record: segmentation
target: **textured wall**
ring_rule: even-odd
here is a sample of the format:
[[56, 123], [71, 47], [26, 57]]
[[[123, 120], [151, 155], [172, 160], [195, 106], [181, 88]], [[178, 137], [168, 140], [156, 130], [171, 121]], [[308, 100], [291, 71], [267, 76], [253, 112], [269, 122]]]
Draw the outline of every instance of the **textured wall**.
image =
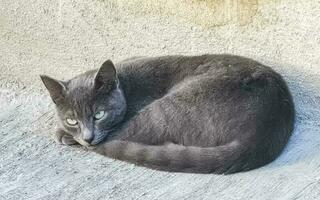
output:
[[[76, 0], [43, 1], [29, 0], [0, 0], [0, 173], [0, 199], [173, 199], [262, 199], [306, 199], [319, 198], [320, 158], [319, 154], [320, 140], [320, 12], [320, 1], [282, 0], [151, 0], [90, 0], [86, 1]], [[157, 172], [106, 158], [78, 149], [59, 146], [53, 143], [49, 136], [54, 127], [52, 105], [39, 79], [38, 74], [47, 74], [62, 79], [69, 78], [83, 71], [97, 67], [105, 60], [111, 58], [115, 62], [131, 56], [148, 55], [152, 56], [170, 54], [202, 54], [204, 53], [231, 53], [250, 57], [271, 66], [282, 74], [288, 82], [296, 103], [297, 113], [296, 129], [285, 152], [273, 163], [263, 168], [245, 173], [228, 176], [182, 174]]]

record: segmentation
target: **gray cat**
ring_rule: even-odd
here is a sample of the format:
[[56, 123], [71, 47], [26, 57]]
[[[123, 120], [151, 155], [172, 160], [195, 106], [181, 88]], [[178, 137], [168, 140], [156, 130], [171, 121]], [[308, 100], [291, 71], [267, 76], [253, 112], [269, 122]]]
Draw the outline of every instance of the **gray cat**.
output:
[[191, 57], [183, 56], [171, 56], [129, 59], [115, 65], [109, 60], [104, 63], [99, 70], [92, 70], [78, 76], [66, 82], [58, 81], [47, 76], [41, 76], [43, 82], [56, 106], [59, 120], [59, 128], [56, 134], [57, 141], [63, 144], [70, 145], [79, 143], [103, 155], [159, 170], [182, 172], [205, 173], [233, 173], [257, 168], [274, 160], [281, 152], [285, 146], [293, 130], [295, 112], [292, 98], [284, 81], [281, 76], [270, 68], [250, 59], [231, 55], [204, 55]]

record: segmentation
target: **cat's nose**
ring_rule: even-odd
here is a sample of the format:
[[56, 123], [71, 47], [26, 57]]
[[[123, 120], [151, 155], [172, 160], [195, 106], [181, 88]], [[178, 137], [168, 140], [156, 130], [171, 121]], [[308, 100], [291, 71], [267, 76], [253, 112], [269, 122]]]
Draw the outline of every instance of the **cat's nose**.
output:
[[94, 139], [94, 135], [93, 134], [90, 130], [86, 129], [83, 131], [82, 139], [88, 143], [90, 144], [93, 140]]

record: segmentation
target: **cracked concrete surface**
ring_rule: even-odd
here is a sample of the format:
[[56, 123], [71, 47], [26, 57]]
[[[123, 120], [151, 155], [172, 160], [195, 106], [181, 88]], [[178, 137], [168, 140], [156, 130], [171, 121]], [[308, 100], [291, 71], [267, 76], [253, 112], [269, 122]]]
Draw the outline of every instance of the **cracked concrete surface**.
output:
[[[209, 1], [173, 1], [155, 0], [147, 1], [101, 0], [79, 1], [71, 0], [48, 1], [23, 0], [19, 1], [0, 0], [0, 199], [180, 199], [318, 199], [320, 192], [320, 103], [320, 1], [281, 0], [240, 1], [235, 5], [226, 0], [217, 5], [208, 4]], [[53, 106], [39, 78], [38, 74], [47, 74], [60, 79], [67, 79], [81, 72], [97, 67], [106, 59], [117, 61], [133, 56], [151, 56], [171, 54], [202, 54], [205, 53], [230, 53], [250, 57], [271, 66], [283, 75], [288, 83], [293, 95], [297, 111], [297, 120], [294, 133], [286, 149], [276, 161], [260, 169], [228, 176], [216, 175], [201, 175], [158, 172], [100, 156], [80, 148], [65, 147], [55, 144], [50, 136], [55, 129]], [[219, 10], [226, 15], [222, 18], [217, 11]]]

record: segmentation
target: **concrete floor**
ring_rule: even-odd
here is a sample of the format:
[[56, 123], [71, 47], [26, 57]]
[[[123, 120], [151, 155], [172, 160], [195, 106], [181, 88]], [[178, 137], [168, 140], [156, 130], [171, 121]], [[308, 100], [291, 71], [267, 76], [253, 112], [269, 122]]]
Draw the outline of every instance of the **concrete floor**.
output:
[[[127, 4], [125, 0], [93, 0], [89, 1], [69, 0], [49, 1], [24, 0], [18, 1], [0, 0], [0, 199], [166, 199], [318, 199], [320, 192], [320, 47], [320, 1], [277, 0], [217, 1], [196, 1], [134, 0]], [[47, 74], [60, 79], [66, 79], [86, 70], [98, 67], [104, 60], [111, 59], [116, 62], [132, 56], [151, 56], [171, 54], [202, 54], [204, 53], [230, 53], [250, 57], [270, 66], [282, 74], [287, 81], [294, 97], [297, 111], [297, 121], [295, 131], [285, 151], [275, 162], [260, 169], [228, 176], [216, 175], [200, 175], [158, 172], [100, 156], [80, 148], [65, 147], [55, 144], [50, 136], [54, 132], [53, 106], [39, 78], [38, 74]]]

